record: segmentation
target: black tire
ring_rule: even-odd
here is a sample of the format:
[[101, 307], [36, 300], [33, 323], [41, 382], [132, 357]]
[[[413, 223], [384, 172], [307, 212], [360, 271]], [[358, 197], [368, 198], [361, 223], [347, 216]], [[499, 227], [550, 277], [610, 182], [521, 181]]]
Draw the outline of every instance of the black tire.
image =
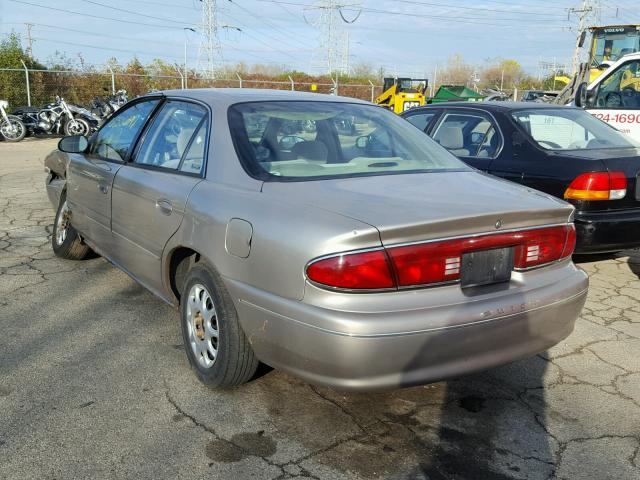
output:
[[13, 142], [17, 142], [22, 140], [26, 136], [27, 130], [23, 122], [19, 117], [12, 115], [7, 115], [8, 120], [4, 120], [0, 121], [0, 134], [6, 141]]
[[75, 118], [67, 121], [64, 126], [64, 132], [66, 136], [81, 135], [88, 136], [90, 132], [90, 125], [85, 119], [81, 118]]
[[[181, 323], [185, 350], [190, 364], [200, 381], [211, 388], [237, 386], [245, 383], [251, 379], [255, 373], [259, 363], [239, 322], [237, 312], [231, 298], [218, 273], [207, 265], [199, 263], [190, 270], [186, 277], [181, 297]], [[193, 309], [194, 299], [200, 303], [203, 295], [196, 299], [195, 293], [199, 287], [204, 287], [213, 303], [215, 316], [210, 319], [217, 329], [218, 335], [215, 344], [217, 353], [209, 367], [203, 365], [202, 353], [196, 351], [198, 347], [206, 349], [205, 344], [210, 340], [191, 335], [191, 331], [196, 331], [192, 313], [199, 310], [198, 306]], [[212, 356], [208, 354], [208, 361], [212, 361]], [[204, 337], [204, 326], [201, 331]]]
[[[87, 245], [83, 243], [78, 233], [69, 222], [69, 212], [66, 201], [66, 193], [62, 193], [54, 222], [52, 236], [52, 248], [55, 255], [63, 259], [76, 260], [81, 260], [88, 256], [90, 249]], [[60, 226], [66, 227], [66, 233], [63, 237], [58, 235]], [[60, 218], [64, 215], [67, 218]]]

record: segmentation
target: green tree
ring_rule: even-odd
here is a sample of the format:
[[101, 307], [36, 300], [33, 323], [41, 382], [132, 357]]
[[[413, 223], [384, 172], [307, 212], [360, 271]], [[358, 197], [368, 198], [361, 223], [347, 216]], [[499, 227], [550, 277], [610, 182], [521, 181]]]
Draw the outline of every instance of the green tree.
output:
[[[12, 108], [21, 105], [26, 104], [27, 100], [25, 76], [23, 69], [22, 60], [26, 64], [28, 68], [42, 69], [45, 67], [26, 54], [22, 46], [19, 36], [15, 33], [11, 33], [0, 39], [0, 99], [8, 101]], [[14, 69], [12, 70], [1, 70], [3, 69]]]

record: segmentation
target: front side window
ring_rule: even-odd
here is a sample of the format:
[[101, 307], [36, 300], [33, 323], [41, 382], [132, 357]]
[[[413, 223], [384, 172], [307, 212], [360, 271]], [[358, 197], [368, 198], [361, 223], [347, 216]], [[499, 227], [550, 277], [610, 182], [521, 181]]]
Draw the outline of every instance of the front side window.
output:
[[233, 105], [229, 110], [230, 129], [238, 155], [248, 171], [254, 175], [271, 179], [292, 179], [430, 172], [434, 171], [465, 170], [470, 169], [401, 118], [386, 110], [375, 106], [336, 102], [317, 102], [291, 101], [287, 102], [256, 102]]
[[516, 111], [512, 115], [518, 125], [542, 148], [550, 150], [575, 150], [609, 148], [628, 148], [637, 146], [631, 139], [583, 110], [574, 108], [561, 107], [557, 109], [537, 109]]
[[114, 117], [98, 131], [91, 145], [90, 153], [98, 156], [104, 159], [122, 162], [126, 159], [128, 152], [137, 136], [158, 103], [159, 99], [154, 99], [137, 103], [120, 112]]
[[628, 54], [640, 51], [640, 32], [634, 27], [611, 27], [607, 28], [594, 30], [593, 53], [594, 62], [592, 66], [597, 67], [604, 62], [613, 62]]
[[[164, 104], [146, 133], [144, 139], [135, 159], [136, 164], [152, 166], [174, 170], [178, 170], [182, 159], [194, 135], [206, 118], [206, 110], [198, 105], [186, 102], [169, 100]], [[192, 163], [190, 168], [194, 168], [192, 159]]]
[[495, 157], [501, 145], [501, 139], [494, 124], [489, 115], [479, 112], [472, 113], [449, 113], [444, 116], [433, 135], [434, 140], [457, 156], [476, 157]]
[[595, 102], [595, 108], [616, 109], [640, 109], [640, 61], [635, 60], [627, 63], [619, 67], [617, 71], [612, 74], [599, 85], [596, 95]]

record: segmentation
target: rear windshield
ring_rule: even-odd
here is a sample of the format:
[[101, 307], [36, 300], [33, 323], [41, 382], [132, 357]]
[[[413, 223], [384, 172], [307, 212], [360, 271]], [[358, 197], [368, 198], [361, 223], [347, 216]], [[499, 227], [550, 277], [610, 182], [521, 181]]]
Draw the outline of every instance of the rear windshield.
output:
[[410, 124], [394, 114], [377, 106], [334, 102], [283, 101], [246, 103], [232, 106], [229, 111], [229, 120], [231, 132], [238, 155], [249, 172], [258, 177], [270, 180], [323, 178], [462, 170], [470, 170], [467, 166]]
[[631, 139], [607, 124], [597, 119], [583, 110], [563, 107], [556, 109], [536, 109], [516, 111], [512, 115], [518, 124], [543, 148], [550, 150], [585, 150], [609, 148], [627, 148], [640, 146]]

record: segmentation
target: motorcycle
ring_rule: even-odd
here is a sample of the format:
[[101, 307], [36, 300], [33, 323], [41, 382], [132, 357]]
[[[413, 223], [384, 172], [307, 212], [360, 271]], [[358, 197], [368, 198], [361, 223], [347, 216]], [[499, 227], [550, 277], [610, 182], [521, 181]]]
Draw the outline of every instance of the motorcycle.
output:
[[62, 98], [56, 95], [56, 102], [49, 104], [41, 109], [30, 107], [24, 107], [12, 113], [21, 118], [30, 134], [63, 134], [67, 136], [78, 135], [88, 136], [99, 127], [100, 121], [95, 115], [85, 108], [69, 104]]
[[0, 99], [0, 135], [6, 140], [12, 142], [17, 142], [21, 140], [25, 137], [27, 130], [24, 124], [20, 118], [14, 115], [7, 114], [8, 102]]
[[97, 116], [103, 122], [123, 105], [128, 102], [128, 96], [126, 90], [118, 90], [115, 94], [106, 98], [99, 96], [95, 97], [90, 104], [89, 108], [93, 114]]

